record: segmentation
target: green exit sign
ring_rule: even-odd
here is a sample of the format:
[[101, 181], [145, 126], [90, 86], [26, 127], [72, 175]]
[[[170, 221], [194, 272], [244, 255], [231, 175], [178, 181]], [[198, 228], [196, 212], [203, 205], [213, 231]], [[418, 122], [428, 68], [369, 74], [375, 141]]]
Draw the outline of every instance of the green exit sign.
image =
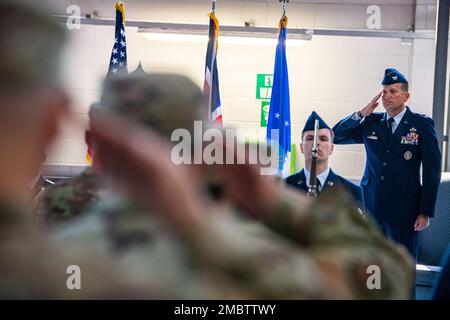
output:
[[270, 100], [262, 100], [261, 103], [261, 117], [260, 121], [261, 127], [267, 127], [267, 125], [269, 114], [270, 104]]
[[273, 74], [257, 74], [256, 91], [256, 99], [259, 100], [261, 110], [261, 114], [260, 123], [261, 127], [267, 127], [268, 115], [269, 117], [270, 100], [272, 91], [273, 81]]
[[257, 74], [256, 95], [256, 99], [266, 99], [270, 100], [271, 96], [273, 81], [273, 74]]

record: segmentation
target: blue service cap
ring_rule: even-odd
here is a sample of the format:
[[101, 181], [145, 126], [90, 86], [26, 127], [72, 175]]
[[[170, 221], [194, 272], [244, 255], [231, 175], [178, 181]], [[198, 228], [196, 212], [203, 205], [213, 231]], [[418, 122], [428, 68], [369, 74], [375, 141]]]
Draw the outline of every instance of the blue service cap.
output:
[[382, 83], [382, 85], [389, 85], [397, 83], [408, 83], [408, 82], [405, 76], [397, 70], [393, 68], [389, 68], [385, 70], [385, 74]]
[[331, 129], [323, 119], [314, 111], [313, 111], [307, 120], [303, 129], [302, 134], [306, 131], [309, 131], [314, 130], [315, 119], [319, 120], [319, 129]]

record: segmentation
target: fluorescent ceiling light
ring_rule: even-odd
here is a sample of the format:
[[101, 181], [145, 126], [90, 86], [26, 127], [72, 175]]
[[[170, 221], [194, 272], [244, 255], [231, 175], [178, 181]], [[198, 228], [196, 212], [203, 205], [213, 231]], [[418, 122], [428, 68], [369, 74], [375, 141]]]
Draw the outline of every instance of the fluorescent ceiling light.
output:
[[[139, 31], [145, 39], [152, 41], [179, 42], [190, 42], [205, 43], [209, 40], [207, 35], [198, 34], [178, 33]], [[276, 46], [278, 40], [276, 38], [262, 37], [254, 37], [232, 36], [220, 35], [219, 38], [219, 44], [230, 44], [251, 45], [272, 46]], [[287, 38], [287, 47], [300, 47], [305, 44], [305, 40], [301, 39], [291, 39]]]
[[154, 41], [177, 42], [199, 42], [203, 43], [208, 41], [208, 35], [188, 34], [165, 33], [140, 32], [145, 39], [147, 40]]
[[413, 39], [402, 38], [401, 40], [401, 44], [404, 46], [412, 46], [413, 42]]

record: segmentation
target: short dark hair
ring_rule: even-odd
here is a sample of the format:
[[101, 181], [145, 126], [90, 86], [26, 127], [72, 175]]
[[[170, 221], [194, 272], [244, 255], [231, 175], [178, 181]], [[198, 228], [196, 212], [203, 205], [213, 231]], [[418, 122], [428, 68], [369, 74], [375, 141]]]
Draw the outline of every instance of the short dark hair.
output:
[[407, 83], [402, 83], [401, 87], [404, 92], [409, 92], [409, 84]]

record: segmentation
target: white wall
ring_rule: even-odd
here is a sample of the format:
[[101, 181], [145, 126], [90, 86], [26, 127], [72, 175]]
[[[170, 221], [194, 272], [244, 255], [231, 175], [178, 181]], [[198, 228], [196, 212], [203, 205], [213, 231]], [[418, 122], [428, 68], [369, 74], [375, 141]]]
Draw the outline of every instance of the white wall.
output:
[[[378, 5], [382, 12], [382, 30], [407, 30], [410, 25], [414, 24], [414, 19], [416, 8], [416, 2], [422, 16], [421, 23], [422, 29], [432, 24], [432, 5], [435, 11], [436, 0], [301, 0], [290, 0], [287, 8], [287, 12], [291, 19], [292, 27], [361, 29], [366, 27], [366, 8], [371, 5]], [[125, 0], [127, 16], [134, 20], [146, 20], [157, 21], [202, 23], [205, 17], [205, 13], [211, 8], [211, 0]], [[217, 0], [217, 10], [220, 14], [222, 23], [243, 26], [245, 21], [253, 20], [257, 26], [271, 26], [274, 20], [278, 19], [280, 12], [280, 3], [276, 0]], [[74, 4], [79, 6], [83, 15], [97, 11], [102, 18], [114, 18], [114, 11], [111, 10], [114, 0], [47, 0], [56, 6], [52, 13], [65, 14], [68, 5]]]
[[[434, 61], [434, 42], [430, 40], [416, 40], [412, 46], [402, 46], [400, 39], [315, 36], [302, 47], [288, 47], [288, 61], [291, 96], [292, 140], [298, 144], [303, 123], [314, 109], [331, 125], [335, 124], [339, 119], [363, 107], [381, 88], [380, 84], [385, 67], [395, 67], [405, 73], [411, 82], [412, 94], [411, 105], [414, 110], [431, 116]], [[260, 110], [255, 95], [257, 73], [273, 73], [275, 48], [270, 46], [222, 44], [219, 48], [218, 61], [224, 124], [241, 128], [259, 128]], [[113, 27], [104, 26], [82, 25], [82, 29], [69, 31], [70, 41], [64, 61], [65, 71], [65, 85], [74, 99], [72, 117], [86, 125], [89, 104], [99, 98], [101, 81], [107, 71], [114, 31]], [[145, 70], [149, 72], [174, 72], [184, 74], [192, 78], [198, 85], [202, 87], [206, 43], [188, 43], [154, 42], [144, 39], [135, 28], [127, 27], [126, 32], [127, 37], [129, 70], [133, 71], [140, 59]], [[68, 122], [47, 159], [47, 164], [70, 165], [85, 165], [85, 149], [83, 131]], [[362, 175], [365, 162], [363, 146], [337, 146], [331, 161], [333, 168], [344, 176], [357, 179]], [[203, 20], [208, 19], [202, 11]], [[275, 15], [273, 25], [277, 23]]]

